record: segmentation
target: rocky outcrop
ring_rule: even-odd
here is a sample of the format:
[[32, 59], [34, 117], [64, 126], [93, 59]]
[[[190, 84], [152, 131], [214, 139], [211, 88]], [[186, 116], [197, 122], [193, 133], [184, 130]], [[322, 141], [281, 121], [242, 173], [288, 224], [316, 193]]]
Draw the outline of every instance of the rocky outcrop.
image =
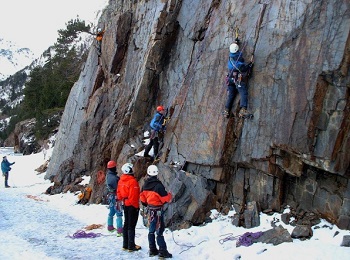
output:
[[[158, 104], [172, 108], [172, 117], [167, 126], [161, 160], [158, 165], [161, 173], [159, 177], [176, 198], [167, 208], [167, 221], [189, 221], [194, 224], [202, 224], [208, 211], [213, 208], [221, 209], [234, 207], [243, 216], [247, 202], [256, 201], [260, 210], [280, 210], [283, 204], [291, 204], [300, 211], [305, 210], [317, 212], [342, 228], [350, 229], [350, 157], [349, 84], [350, 42], [349, 38], [350, 20], [349, 2], [344, 0], [326, 1], [253, 1], [235, 2], [226, 0], [182, 1], [171, 0], [159, 1], [111, 1], [101, 16], [100, 23], [107, 29], [102, 44], [102, 53], [100, 60], [93, 45], [79, 79], [72, 89], [61, 123], [56, 147], [46, 177], [53, 179], [56, 185], [72, 182], [82, 175], [90, 175], [93, 189], [90, 201], [95, 202], [103, 194], [104, 186], [96, 182], [97, 171], [104, 170], [108, 160], [115, 159], [119, 166], [128, 161], [137, 164], [141, 183], [148, 162], [133, 155], [143, 149], [142, 137]], [[227, 72], [228, 47], [235, 37], [235, 28], [239, 29], [242, 50], [247, 60], [253, 53], [255, 63], [252, 76], [249, 82], [249, 110], [255, 115], [251, 121], [235, 118], [226, 119], [221, 115], [226, 97], [224, 78]], [[234, 107], [234, 114], [239, 108], [237, 96]]]
[[38, 142], [35, 136], [34, 131], [36, 120], [34, 119], [27, 119], [29, 120], [22, 121], [16, 124], [15, 128], [13, 132], [4, 142], [4, 146], [14, 147], [14, 152], [17, 153], [21, 153], [24, 155], [30, 155], [30, 154], [39, 152], [41, 147]]

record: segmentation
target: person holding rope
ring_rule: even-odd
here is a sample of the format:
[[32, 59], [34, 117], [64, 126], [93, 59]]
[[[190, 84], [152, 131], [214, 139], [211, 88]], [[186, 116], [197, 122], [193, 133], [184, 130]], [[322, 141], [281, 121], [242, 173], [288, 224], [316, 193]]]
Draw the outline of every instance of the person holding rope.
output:
[[162, 138], [163, 134], [165, 130], [165, 110], [163, 106], [157, 106], [157, 111], [150, 123], [151, 130], [150, 139], [150, 143], [145, 147], [144, 156], [145, 157], [150, 157], [149, 153], [152, 147], [153, 147], [154, 156], [154, 160], [158, 160], [159, 144], [159, 139]]
[[239, 40], [240, 39], [236, 38], [235, 42], [230, 45], [229, 49], [230, 53], [229, 52], [228, 67], [229, 73], [227, 77], [227, 84], [228, 96], [223, 114], [227, 119], [230, 115], [230, 112], [232, 108], [235, 95], [238, 91], [240, 95], [240, 106], [239, 117], [245, 118], [253, 116], [247, 111], [248, 101], [248, 97], [247, 82], [249, 71], [252, 67], [253, 63], [252, 61], [247, 64], [245, 64], [242, 54], [239, 50]]
[[[171, 201], [172, 195], [166, 191], [164, 186], [161, 181], [157, 179], [158, 171], [158, 167], [154, 165], [150, 165], [147, 170], [148, 176], [142, 188], [140, 195], [140, 200], [143, 206], [148, 207], [149, 221], [149, 231], [148, 235], [149, 249], [149, 257], [157, 255], [162, 258], [172, 258], [172, 254], [167, 251], [167, 247], [166, 243], [164, 239], [163, 233], [165, 229], [164, 216], [163, 205]], [[156, 241], [159, 247], [159, 251], [156, 246]], [[155, 238], [155, 233], [157, 234], [157, 238]]]

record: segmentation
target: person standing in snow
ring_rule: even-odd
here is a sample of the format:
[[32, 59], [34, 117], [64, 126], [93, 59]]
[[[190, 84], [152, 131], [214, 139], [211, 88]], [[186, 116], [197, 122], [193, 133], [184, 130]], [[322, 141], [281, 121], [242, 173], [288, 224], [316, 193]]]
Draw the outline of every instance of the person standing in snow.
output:
[[11, 165], [15, 164], [15, 162], [11, 163], [8, 161], [6, 156], [3, 156], [3, 160], [1, 164], [2, 173], [5, 178], [5, 188], [10, 188], [10, 186], [8, 184], [9, 171], [11, 170]]
[[123, 250], [126, 250], [130, 252], [141, 250], [141, 246], [135, 244], [135, 230], [138, 219], [139, 213], [139, 205], [140, 187], [135, 177], [134, 178], [133, 165], [130, 163], [125, 163], [121, 169], [123, 174], [120, 178], [117, 188], [117, 199], [123, 201], [124, 207], [124, 216], [123, 239]]
[[[117, 236], [122, 236], [123, 231], [122, 216], [123, 216], [122, 209], [122, 202], [116, 200], [117, 192], [117, 186], [120, 178], [117, 174], [116, 167], [117, 165], [115, 161], [112, 160], [107, 163], [107, 165], [106, 184], [108, 193], [107, 196], [109, 206], [109, 210], [107, 222], [107, 227], [108, 231], [112, 232], [117, 231]], [[113, 220], [115, 214], [116, 216], [116, 225], [117, 229], [115, 229], [113, 225]]]
[[[172, 258], [172, 254], [167, 251], [167, 247], [166, 243], [164, 239], [163, 233], [165, 229], [164, 216], [163, 205], [171, 201], [172, 195], [166, 191], [164, 186], [161, 181], [157, 179], [158, 171], [158, 167], [154, 165], [150, 165], [147, 170], [148, 177], [145, 181], [140, 196], [140, 198], [142, 205], [148, 207], [149, 221], [149, 231], [148, 235], [149, 247], [149, 257], [158, 255], [162, 258]], [[159, 250], [157, 249], [156, 244], [156, 240], [159, 247]], [[155, 238], [155, 233], [157, 234], [157, 238]]]

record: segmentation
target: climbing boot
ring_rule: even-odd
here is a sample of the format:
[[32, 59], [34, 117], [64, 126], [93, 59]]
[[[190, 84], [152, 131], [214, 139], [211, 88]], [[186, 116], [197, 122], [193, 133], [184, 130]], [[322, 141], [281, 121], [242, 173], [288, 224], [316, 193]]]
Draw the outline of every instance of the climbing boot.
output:
[[115, 226], [110, 226], [110, 224], [107, 228], [109, 232], [114, 232], [118, 230], [113, 227]]
[[129, 248], [128, 247], [128, 251], [131, 252], [141, 250], [141, 246], [137, 245], [133, 246], [135, 247]]
[[149, 253], [149, 257], [156, 256], [157, 256], [159, 252], [157, 248], [153, 249], [150, 249]]
[[226, 109], [225, 109], [222, 114], [224, 115], [224, 117], [228, 118], [230, 116], [230, 112]]
[[163, 250], [159, 250], [159, 254], [158, 255], [160, 259], [165, 258], [172, 258], [172, 254], [170, 253], [165, 249]]
[[239, 112], [239, 117], [242, 118], [250, 118], [254, 116], [250, 113], [248, 111], [246, 108], [242, 107]]
[[117, 228], [117, 237], [119, 237], [123, 236], [123, 228]]

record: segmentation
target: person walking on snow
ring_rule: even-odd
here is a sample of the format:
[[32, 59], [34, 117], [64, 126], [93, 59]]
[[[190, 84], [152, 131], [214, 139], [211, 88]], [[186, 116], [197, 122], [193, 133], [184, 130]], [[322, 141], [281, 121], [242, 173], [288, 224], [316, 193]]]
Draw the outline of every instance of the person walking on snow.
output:
[[[157, 177], [158, 173], [158, 168], [154, 165], [150, 165], [147, 170], [148, 177], [145, 182], [141, 191], [140, 198], [142, 205], [148, 207], [149, 211], [149, 231], [148, 235], [149, 247], [149, 257], [158, 255], [162, 258], [172, 258], [172, 254], [167, 251], [167, 247], [166, 243], [164, 239], [163, 233], [165, 229], [164, 216], [163, 205], [171, 201], [172, 195], [166, 191], [164, 186], [161, 182]], [[159, 247], [159, 250], [157, 249], [156, 244], [156, 240]], [[157, 238], [155, 238], [155, 233], [157, 234]]]
[[153, 147], [154, 158], [155, 160], [158, 158], [159, 146], [159, 139], [163, 136], [161, 136], [165, 130], [165, 118], [164, 113], [165, 115], [165, 110], [163, 106], [157, 106], [157, 111], [150, 123], [151, 130], [150, 139], [150, 143], [145, 147], [144, 156], [145, 157], [150, 157], [149, 153], [152, 147]]
[[[107, 165], [106, 184], [108, 193], [107, 197], [109, 206], [109, 210], [107, 222], [107, 227], [108, 231], [112, 232], [117, 231], [117, 236], [122, 236], [123, 230], [122, 215], [123, 217], [122, 208], [122, 202], [116, 200], [117, 194], [117, 188], [118, 182], [120, 178], [117, 174], [116, 167], [117, 165], [115, 161], [112, 160], [107, 163]], [[115, 214], [116, 216], [116, 225], [117, 229], [115, 229], [113, 225], [113, 220]]]
[[230, 112], [232, 108], [235, 96], [238, 90], [240, 96], [240, 106], [239, 117], [246, 117], [252, 114], [247, 111], [248, 101], [247, 79], [249, 70], [252, 66], [253, 62], [250, 62], [247, 64], [244, 63], [244, 59], [241, 51], [240, 53], [238, 44], [239, 40], [237, 38], [236, 41], [230, 45], [229, 49], [230, 53], [229, 52], [228, 67], [229, 72], [228, 79], [228, 95], [226, 103], [224, 112], [223, 113], [225, 117], [230, 117]]
[[8, 161], [6, 156], [3, 156], [3, 160], [1, 164], [2, 175], [5, 177], [5, 188], [10, 188], [10, 186], [8, 184], [9, 173], [11, 169], [11, 165], [15, 164], [15, 162], [11, 163]]
[[123, 239], [123, 250], [127, 250], [130, 252], [141, 250], [141, 246], [135, 244], [135, 230], [138, 219], [139, 213], [139, 205], [140, 187], [137, 180], [134, 176], [133, 169], [133, 165], [130, 163], [125, 163], [121, 169], [123, 174], [120, 178], [117, 189], [117, 199], [123, 201], [124, 207], [124, 216]]

